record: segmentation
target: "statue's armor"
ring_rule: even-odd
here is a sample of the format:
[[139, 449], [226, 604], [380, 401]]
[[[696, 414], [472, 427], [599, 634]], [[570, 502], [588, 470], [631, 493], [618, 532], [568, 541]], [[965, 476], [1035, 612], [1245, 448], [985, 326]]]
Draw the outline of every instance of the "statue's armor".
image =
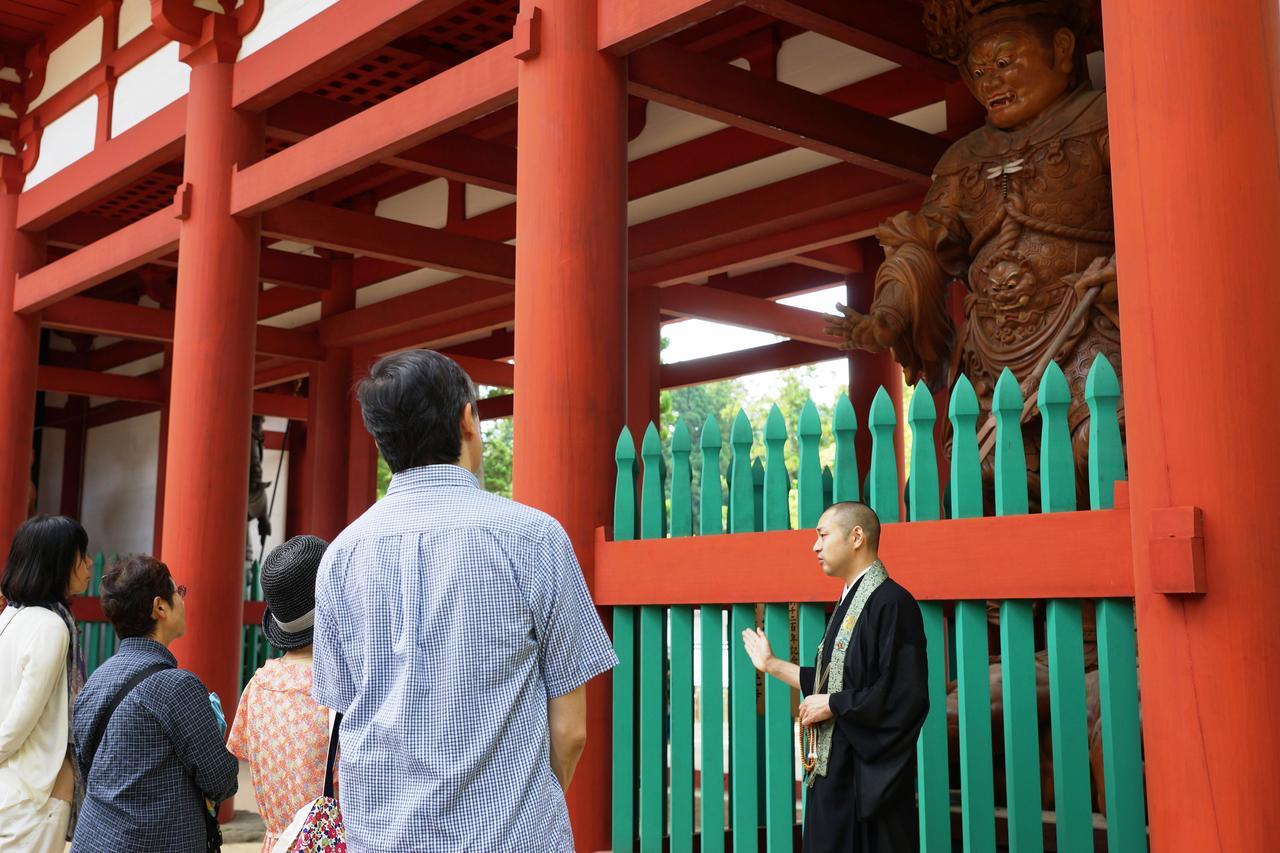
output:
[[[966, 322], [952, 355], [951, 382], [959, 371], [968, 376], [986, 408], [1002, 367], [1009, 367], [1020, 382], [1027, 378], [1079, 304], [1072, 284], [1093, 260], [1111, 258], [1114, 248], [1105, 94], [1081, 89], [1065, 97], [1025, 128], [1006, 132], [986, 125], [953, 145], [938, 164], [934, 184], [920, 211], [941, 234], [938, 255], [946, 272], [966, 282], [968, 289], [964, 302]], [[1102, 352], [1119, 372], [1120, 345], [1113, 306], [1094, 306], [1076, 323], [1054, 355], [1071, 385], [1073, 400], [1070, 418], [1072, 431], [1088, 416], [1082, 400], [1085, 380], [1096, 353]]]

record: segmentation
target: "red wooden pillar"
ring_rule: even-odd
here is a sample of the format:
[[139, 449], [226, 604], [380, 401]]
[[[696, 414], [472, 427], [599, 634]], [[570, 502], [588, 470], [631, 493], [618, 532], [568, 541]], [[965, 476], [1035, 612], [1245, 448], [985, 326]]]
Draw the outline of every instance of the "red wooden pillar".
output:
[[183, 51], [183, 60], [191, 66], [184, 167], [189, 214], [182, 222], [180, 234], [164, 506], [164, 559], [178, 578], [189, 587], [186, 635], [173, 646], [181, 665], [199, 675], [209, 689], [219, 693], [230, 720], [238, 699], [248, 472], [258, 288], [259, 218], [238, 218], [229, 213], [233, 171], [258, 159], [264, 140], [261, 116], [241, 113], [231, 108], [233, 65], [238, 38], [207, 38]]
[[658, 288], [644, 287], [632, 290], [629, 295], [627, 322], [627, 409], [626, 422], [636, 443], [638, 451], [648, 424], [652, 422], [661, 430], [663, 426], [660, 422], [660, 364], [661, 332], [658, 293]]
[[[43, 234], [35, 235], [18, 230], [16, 224], [21, 178], [12, 180], [5, 174], [0, 192], [0, 398], [6, 402], [0, 420], [0, 542], [6, 549], [16, 529], [26, 517], [32, 473], [32, 455], [39, 345], [39, 314], [20, 315], [13, 312], [14, 283], [17, 276], [35, 269], [43, 259]], [[6, 163], [2, 168], [7, 173], [14, 164]]]
[[[378, 452], [375, 441], [364, 426], [359, 404], [353, 397], [347, 408], [349, 423], [346, 474], [346, 517], [348, 523], [355, 520], [373, 504], [376, 498]], [[364, 365], [362, 370], [357, 373], [353, 370], [353, 379], [357, 381], [367, 375], [369, 365]]]
[[[905, 486], [905, 469], [903, 455], [904, 417], [902, 402], [903, 370], [888, 350], [876, 354], [853, 349], [848, 355], [849, 379], [849, 397], [857, 417], [858, 431], [854, 434], [859, 476], [865, 480], [869, 469], [871, 453], [871, 434], [867, 423], [872, 402], [879, 389], [883, 386], [892, 400], [896, 414], [895, 445], [897, 452], [900, 483]], [[869, 310], [875, 291], [875, 276], [884, 259], [883, 250], [874, 239], [865, 239], [858, 242], [863, 258], [863, 271], [846, 276], [847, 305], [864, 313]]]
[[[589, 586], [593, 586], [594, 528], [611, 523], [615, 443], [625, 415], [627, 277], [626, 220], [626, 103], [624, 62], [596, 50], [596, 0], [547, 0], [542, 3], [541, 52], [522, 62], [519, 77], [516, 338], [514, 495], [517, 499], [545, 510], [561, 521], [573, 542]], [[610, 710], [608, 679], [600, 678], [588, 685], [588, 744], [567, 797], [578, 849], [596, 850], [608, 847]]]
[[[158, 441], [157, 478], [155, 499], [152, 554], [162, 553], [163, 538], [164, 502], [165, 494], [167, 455], [169, 428], [169, 404], [167, 400], [160, 405], [160, 419]], [[168, 384], [172, 373], [173, 349], [171, 345], [165, 345], [163, 354], [164, 364], [162, 369], [164, 381]], [[82, 432], [80, 438], [82, 456], [84, 438]], [[68, 430], [67, 434], [69, 442], [72, 432]]]
[[[310, 472], [308, 487], [309, 529], [304, 531], [331, 541], [347, 524], [347, 458], [350, 451], [351, 409], [351, 352], [346, 348], [326, 349], [326, 359], [312, 371], [309, 390], [308, 457]], [[321, 298], [321, 317], [326, 317], [355, 308], [355, 291], [352, 278], [352, 258], [344, 256], [330, 258], [330, 287]]]
[[[1280, 703], [1280, 636], [1273, 623], [1280, 606], [1272, 517], [1280, 501], [1275, 420], [1280, 374], [1273, 366], [1280, 315], [1280, 293], [1273, 282], [1280, 265], [1280, 76], [1280, 31], [1277, 4], [1228, 0], [1214, 5], [1210, 21], [1202, 4], [1182, 0], [1115, 0], [1107, 5], [1105, 37], [1119, 280], [1142, 710], [1152, 846], [1154, 850], [1230, 851], [1272, 849], [1280, 829], [1279, 731], [1273, 718]], [[1180, 547], [1152, 548], [1171, 506], [1203, 509], [1204, 595], [1166, 593], [1189, 567], [1190, 539]]]
[[[278, 532], [283, 540], [297, 535], [311, 533], [312, 506], [310, 485], [313, 479], [310, 424], [305, 422], [291, 421], [287, 427], [286, 439], [281, 446], [287, 454], [287, 472], [284, 476], [286, 483], [284, 530]], [[268, 494], [278, 493], [279, 485], [275, 482], [276, 476], [273, 469], [264, 472], [265, 478], [273, 481]]]

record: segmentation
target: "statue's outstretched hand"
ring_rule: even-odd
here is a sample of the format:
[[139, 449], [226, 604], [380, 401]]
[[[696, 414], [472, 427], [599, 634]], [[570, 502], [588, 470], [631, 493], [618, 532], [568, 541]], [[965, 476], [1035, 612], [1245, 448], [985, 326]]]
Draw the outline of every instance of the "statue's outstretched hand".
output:
[[742, 636], [744, 648], [755, 668], [759, 671], [764, 672], [769, 661], [773, 656], [770, 642], [763, 631], [747, 629], [743, 631]]
[[827, 324], [825, 328], [826, 333], [841, 339], [840, 348], [847, 350], [856, 349], [877, 352], [885, 350], [897, 340], [899, 331], [891, 326], [884, 314], [874, 311], [867, 314], [863, 314], [842, 304], [836, 304], [840, 315], [824, 315]]
[[1103, 257], [1096, 258], [1081, 274], [1074, 286], [1078, 298], [1082, 299], [1093, 288], [1101, 286], [1101, 290], [1094, 303], [1113, 303], [1117, 301], [1117, 272], [1115, 255], [1109, 258]]

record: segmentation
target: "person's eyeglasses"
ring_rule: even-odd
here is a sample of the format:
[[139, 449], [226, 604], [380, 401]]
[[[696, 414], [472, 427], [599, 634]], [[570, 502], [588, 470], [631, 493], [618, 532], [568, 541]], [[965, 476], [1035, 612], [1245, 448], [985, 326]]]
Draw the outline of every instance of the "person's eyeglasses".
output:
[[185, 599], [187, 595], [188, 589], [186, 585], [177, 585], [175, 588], [175, 592], [179, 598]]

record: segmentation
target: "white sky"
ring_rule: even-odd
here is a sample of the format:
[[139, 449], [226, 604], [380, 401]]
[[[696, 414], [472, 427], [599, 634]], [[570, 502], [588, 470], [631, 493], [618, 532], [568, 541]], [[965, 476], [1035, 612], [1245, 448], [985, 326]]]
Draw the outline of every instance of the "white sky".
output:
[[[673, 363], [721, 354], [782, 341], [782, 337], [740, 327], [700, 320], [685, 320], [663, 325], [662, 334], [669, 342], [662, 354], [662, 363]], [[838, 388], [848, 383], [848, 363], [843, 354], [833, 349], [834, 360], [815, 364], [813, 381], [806, 381], [813, 399], [834, 402]], [[835, 287], [777, 300], [782, 304], [823, 313], [836, 313], [836, 304], [845, 298], [846, 289], [843, 283]], [[777, 370], [743, 376], [741, 380], [753, 396], [769, 394], [778, 387], [781, 371]]]

